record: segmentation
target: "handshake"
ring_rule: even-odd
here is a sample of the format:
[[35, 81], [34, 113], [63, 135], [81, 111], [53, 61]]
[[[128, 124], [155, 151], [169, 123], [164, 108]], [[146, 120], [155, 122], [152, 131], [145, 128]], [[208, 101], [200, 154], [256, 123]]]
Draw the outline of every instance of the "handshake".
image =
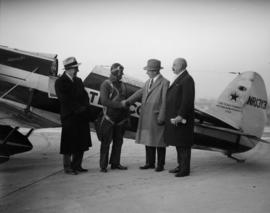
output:
[[129, 108], [130, 107], [130, 103], [126, 100], [122, 100], [121, 103], [122, 107], [125, 108]]

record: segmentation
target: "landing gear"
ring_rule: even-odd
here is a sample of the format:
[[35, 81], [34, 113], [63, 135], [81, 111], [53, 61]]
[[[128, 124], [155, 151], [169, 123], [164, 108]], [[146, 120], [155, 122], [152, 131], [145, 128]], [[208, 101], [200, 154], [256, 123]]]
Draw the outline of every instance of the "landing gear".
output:
[[[244, 163], [245, 161], [245, 159], [242, 159], [232, 156], [232, 153], [229, 151], [227, 151], [226, 155], [228, 156], [226, 157], [233, 159], [234, 161], [235, 159], [237, 163]], [[238, 134], [235, 145], [235, 150], [239, 150], [239, 145], [241, 137], [241, 136], [242, 135]]]
[[33, 97], [34, 91], [34, 89], [30, 88], [29, 91], [29, 95], [27, 104], [25, 109], [24, 110], [25, 114], [29, 114], [31, 110], [30, 109]]
[[244, 163], [245, 161], [245, 159], [235, 158], [237, 157], [232, 156], [232, 154], [230, 153], [226, 155], [228, 156], [226, 157], [233, 159], [234, 161], [235, 159], [237, 163]]

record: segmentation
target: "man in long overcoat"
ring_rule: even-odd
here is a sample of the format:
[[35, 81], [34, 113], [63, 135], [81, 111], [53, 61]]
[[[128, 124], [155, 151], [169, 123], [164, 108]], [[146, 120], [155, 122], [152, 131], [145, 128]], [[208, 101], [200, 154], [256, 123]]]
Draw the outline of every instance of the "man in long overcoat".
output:
[[78, 172], [85, 172], [88, 170], [81, 167], [84, 151], [88, 150], [92, 146], [90, 133], [89, 122], [91, 116], [89, 98], [83, 84], [82, 80], [76, 76], [78, 71], [79, 71], [78, 67], [80, 64], [76, 61], [75, 57], [69, 57], [63, 61], [65, 71], [61, 77], [56, 80], [55, 86], [56, 94], [59, 100], [60, 104], [60, 114], [61, 116], [62, 128], [60, 150], [60, 154], [63, 154], [63, 164], [65, 173], [70, 174], [78, 174]]
[[162, 69], [160, 61], [155, 59], [149, 59], [147, 65], [144, 69], [148, 71], [147, 72], [149, 78], [146, 82], [143, 88], [134, 93], [132, 96], [127, 99], [127, 103], [131, 104], [137, 101], [141, 101], [141, 108], [136, 137], [136, 143], [140, 144], [144, 144], [146, 148], [146, 165], [139, 167], [142, 169], [146, 169], [155, 168], [155, 161], [156, 151], [158, 156], [157, 163], [156, 171], [164, 171], [166, 150], [166, 146], [164, 142], [164, 130], [165, 114], [166, 96], [167, 90], [169, 86], [169, 81], [163, 77], [160, 73], [160, 69]]
[[194, 113], [194, 104], [195, 88], [193, 79], [186, 70], [187, 64], [186, 60], [182, 58], [178, 58], [174, 60], [172, 69], [175, 75], [175, 79], [171, 84], [167, 92], [166, 105], [165, 133], [165, 143], [168, 145], [175, 146], [177, 151], [178, 167], [169, 171], [172, 173], [176, 173], [175, 177], [181, 177], [190, 175], [190, 169], [191, 147], [193, 145]]

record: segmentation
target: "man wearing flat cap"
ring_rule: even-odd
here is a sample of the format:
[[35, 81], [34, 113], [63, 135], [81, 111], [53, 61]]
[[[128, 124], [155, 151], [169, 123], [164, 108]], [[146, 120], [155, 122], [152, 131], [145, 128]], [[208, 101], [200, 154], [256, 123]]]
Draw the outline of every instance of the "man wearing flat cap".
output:
[[[123, 142], [123, 137], [128, 120], [128, 114], [129, 110], [121, 101], [127, 98], [127, 92], [126, 85], [121, 81], [123, 74], [124, 67], [119, 63], [113, 63], [110, 70], [111, 71], [109, 79], [105, 80], [101, 85], [100, 90], [100, 99], [103, 106], [103, 116], [100, 125], [100, 135], [99, 139], [101, 140], [100, 155], [100, 172], [107, 172], [108, 163], [112, 164], [110, 169], [127, 170], [127, 167], [120, 164], [121, 150]], [[110, 158], [110, 162], [109, 159], [109, 153], [110, 145], [113, 140], [113, 143]]]
[[91, 114], [90, 111], [90, 107], [89, 98], [86, 91], [85, 91], [83, 83], [81, 79], [77, 77], [78, 67], [81, 64], [77, 62], [76, 57], [69, 57], [64, 60], [63, 63], [65, 71], [61, 77], [56, 80], [55, 84], [55, 88], [56, 94], [60, 103], [60, 113], [62, 125], [61, 141], [60, 148], [60, 154], [63, 154], [63, 164], [65, 173], [70, 174], [76, 175], [80, 172], [87, 172], [87, 169], [82, 168], [82, 164], [83, 156], [84, 152], [92, 146], [90, 132], [89, 123]]
[[169, 86], [169, 81], [160, 74], [160, 70], [162, 69], [160, 60], [155, 59], [151, 59], [147, 61], [147, 65], [143, 70], [147, 70], [147, 74], [149, 78], [146, 82], [143, 88], [137, 91], [130, 97], [126, 101], [131, 104], [137, 101], [142, 102], [136, 137], [136, 143], [140, 144], [144, 144], [146, 149], [146, 160], [145, 165], [140, 167], [140, 169], [155, 169], [156, 153], [157, 151], [157, 166], [155, 171], [159, 172], [164, 170], [166, 149], [166, 145], [164, 142], [164, 130], [165, 116], [166, 96], [167, 90]]
[[176, 168], [169, 171], [171, 173], [176, 173], [175, 176], [180, 177], [188, 176], [190, 173], [190, 169], [191, 147], [193, 145], [194, 113], [195, 84], [193, 79], [186, 70], [187, 64], [186, 60], [183, 58], [178, 58], [174, 60], [172, 69], [174, 74], [174, 80], [172, 81], [167, 93], [166, 104], [165, 134], [165, 143], [171, 146], [175, 146], [177, 151], [177, 157], [178, 165]]

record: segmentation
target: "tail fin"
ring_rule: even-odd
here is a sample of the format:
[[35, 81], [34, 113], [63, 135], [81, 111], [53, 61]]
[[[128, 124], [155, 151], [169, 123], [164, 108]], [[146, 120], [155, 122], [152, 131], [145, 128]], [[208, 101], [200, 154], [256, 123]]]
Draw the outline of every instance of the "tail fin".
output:
[[239, 74], [226, 88], [215, 103], [206, 112], [225, 122], [233, 127], [237, 129], [243, 130], [243, 132], [256, 136], [260, 138], [264, 130], [267, 118], [266, 115], [267, 99], [267, 95], [266, 91], [265, 84], [262, 78], [258, 73], [254, 72], [248, 71]]

